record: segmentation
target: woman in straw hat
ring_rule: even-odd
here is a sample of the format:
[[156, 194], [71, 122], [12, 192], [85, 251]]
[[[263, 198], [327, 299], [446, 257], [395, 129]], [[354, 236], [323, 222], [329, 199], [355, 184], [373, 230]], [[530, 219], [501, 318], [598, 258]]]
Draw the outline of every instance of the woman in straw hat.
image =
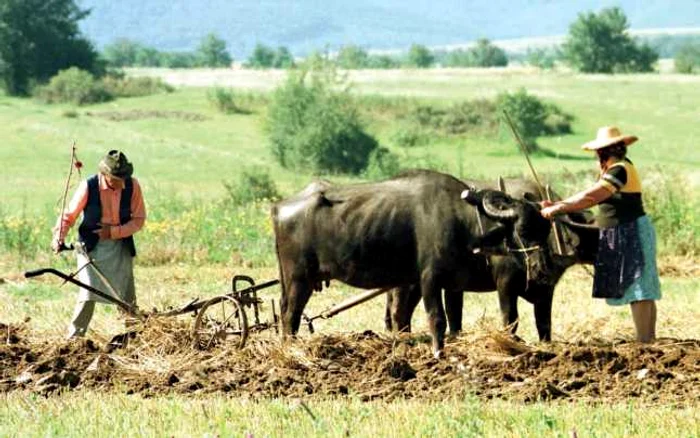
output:
[[661, 298], [660, 286], [656, 264], [655, 231], [643, 207], [640, 179], [634, 166], [626, 156], [627, 150], [638, 138], [631, 135], [622, 135], [617, 127], [603, 127], [598, 130], [596, 139], [583, 145], [582, 149], [596, 152], [599, 161], [601, 176], [593, 186], [562, 201], [543, 203], [542, 215], [550, 220], [555, 215], [578, 211], [599, 205], [597, 221], [601, 229], [598, 254], [595, 266], [593, 297], [606, 298], [609, 305], [621, 305], [630, 304], [638, 341], [649, 342], [655, 339], [656, 316], [657, 312], [655, 301]]
[[[78, 230], [79, 241], [84, 245], [87, 255], [78, 253], [79, 280], [101, 291], [107, 292], [111, 290], [102, 280], [99, 273], [89, 267], [82, 269], [91, 259], [112, 286], [119, 299], [135, 306], [135, 293], [132, 258], [136, 255], [133, 235], [143, 227], [146, 217], [146, 212], [141, 189], [138, 180], [132, 177], [133, 166], [121, 151], [111, 149], [99, 163], [99, 172], [81, 183], [68, 206], [58, 219], [54, 232], [51, 248], [57, 253], [64, 247], [64, 240], [68, 232], [82, 212], [83, 218]], [[68, 338], [84, 336], [94, 312], [95, 302], [107, 302], [84, 289], [81, 289], [68, 334]]]

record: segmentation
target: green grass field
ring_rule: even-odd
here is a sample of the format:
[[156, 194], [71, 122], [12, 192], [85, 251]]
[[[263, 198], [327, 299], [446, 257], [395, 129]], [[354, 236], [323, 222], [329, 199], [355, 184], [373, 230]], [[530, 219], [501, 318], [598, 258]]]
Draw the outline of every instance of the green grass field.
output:
[[[3, 165], [0, 205], [0, 289], [0, 323], [20, 322], [27, 316], [37, 337], [62, 337], [74, 303], [74, 289], [47, 278], [26, 283], [20, 272], [48, 264], [68, 270], [74, 263], [70, 255], [49, 255], [50, 229], [55, 220], [68, 168], [71, 141], [75, 139], [86, 174], [92, 172], [99, 157], [109, 148], [123, 149], [135, 164], [135, 175], [141, 180], [150, 213], [146, 228], [138, 237], [141, 252], [136, 269], [138, 294], [141, 307], [164, 307], [226, 292], [231, 274], [246, 273], [263, 280], [277, 277], [266, 203], [237, 207], [227, 206], [224, 182], [234, 181], [243, 169], [266, 168], [284, 195], [303, 188], [315, 176], [281, 168], [269, 153], [263, 128], [264, 105], [254, 105], [252, 114], [222, 115], [208, 105], [205, 88], [182, 88], [171, 94], [128, 99], [88, 107], [46, 106], [31, 100], [0, 97], [0, 161]], [[610, 406], [592, 403], [520, 403], [477, 399], [362, 403], [354, 399], [316, 400], [307, 403], [318, 419], [314, 420], [294, 400], [248, 401], [222, 396], [174, 396], [145, 399], [135, 396], [80, 391], [47, 399], [28, 393], [3, 394], [0, 399], [0, 436], [83, 436], [87, 434], [163, 436], [388, 436], [572, 436], [573, 430], [580, 436], [700, 436], [697, 400], [687, 401], [684, 407], [627, 404]], [[664, 298], [659, 305], [659, 336], [700, 339], [700, 284], [695, 256], [673, 252], [672, 230], [679, 231], [692, 250], [700, 215], [698, 200], [700, 177], [699, 126], [700, 77], [672, 75], [587, 76], [520, 71], [436, 70], [429, 71], [357, 72], [353, 77], [357, 94], [390, 99], [401, 97], [436, 103], [495, 96], [499, 92], [523, 87], [575, 116], [572, 135], [539, 139], [541, 146], [569, 158], [533, 156], [535, 168], [567, 194], [593, 180], [596, 162], [578, 147], [593, 136], [600, 125], [615, 124], [641, 138], [629, 151], [650, 188], [662, 177], [666, 195], [677, 192], [687, 197], [667, 205], [687, 206], [656, 221], [663, 226], [662, 283]], [[525, 163], [505, 128], [497, 137], [445, 139], [406, 149], [391, 144], [394, 126], [383, 117], [368, 118], [369, 127], [385, 147], [418, 164], [429, 158], [454, 175], [495, 179], [497, 175], [527, 175]], [[569, 271], [556, 290], [553, 315], [554, 339], [564, 341], [596, 336], [613, 339], [633, 335], [628, 308], [616, 309], [590, 299], [591, 280], [581, 267]], [[316, 326], [319, 332], [383, 330], [383, 301], [378, 299]], [[464, 325], [499, 325], [496, 294], [468, 294], [465, 298]], [[122, 329], [113, 308], [101, 306], [91, 326], [95, 339], [103, 339]], [[112, 122], [98, 115], [107, 111], [177, 111], [179, 116]], [[308, 313], [315, 313], [353, 293], [351, 288], [336, 284], [311, 300]], [[520, 333], [527, 342], [537, 342], [531, 306], [522, 301]], [[247, 91], [263, 92], [271, 83], [262, 72], [262, 80], [246, 83]], [[413, 319], [417, 330], [425, 330], [423, 311], [419, 309]], [[189, 112], [207, 117], [202, 122], [188, 119]], [[330, 177], [342, 183], [356, 178]], [[277, 298], [277, 288], [264, 295]]]

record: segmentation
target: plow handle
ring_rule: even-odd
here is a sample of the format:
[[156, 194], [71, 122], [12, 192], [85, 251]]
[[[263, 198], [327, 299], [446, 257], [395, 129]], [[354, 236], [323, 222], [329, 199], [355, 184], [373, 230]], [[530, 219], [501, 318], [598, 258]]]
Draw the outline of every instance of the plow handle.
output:
[[43, 269], [38, 269], [30, 271], [26, 271], [24, 274], [25, 279], [26, 278], [31, 278], [43, 275], [52, 271], [52, 269], [42, 268]]
[[66, 274], [58, 270], [51, 268], [42, 268], [37, 270], [27, 271], [24, 274], [25, 278], [31, 278], [47, 274], [52, 274], [66, 281], [83, 288], [108, 301], [109, 302], [118, 306], [131, 316], [141, 319], [143, 319], [143, 316], [136, 307], [128, 304], [119, 299], [101, 291], [91, 286], [81, 282]]

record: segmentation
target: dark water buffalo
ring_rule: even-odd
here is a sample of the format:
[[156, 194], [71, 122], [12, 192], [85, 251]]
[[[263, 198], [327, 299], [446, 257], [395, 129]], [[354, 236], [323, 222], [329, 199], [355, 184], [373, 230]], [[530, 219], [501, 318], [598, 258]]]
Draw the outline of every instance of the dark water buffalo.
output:
[[497, 191], [482, 191], [484, 204], [497, 210], [503, 217], [495, 220], [485, 215], [480, 226], [476, 207], [460, 198], [469, 185], [451, 176], [431, 171], [412, 171], [381, 182], [339, 186], [321, 183], [308, 187], [302, 193], [273, 205], [272, 214], [282, 289], [281, 302], [281, 327], [283, 335], [295, 334], [298, 330], [304, 308], [314, 290], [321, 290], [322, 284], [334, 279], [359, 288], [384, 288], [417, 285], [426, 310], [435, 354], [443, 349], [446, 323], [441, 290], [447, 290], [451, 296], [461, 296], [461, 292], [481, 283], [486, 267], [475, 269], [475, 263], [485, 263], [484, 259], [473, 254], [475, 248], [490, 249], [515, 238], [507, 233], [519, 232], [517, 238], [526, 246], [535, 246], [547, 240], [550, 227], [548, 221], [542, 221], [536, 204], [513, 200]]
[[[516, 246], [497, 255], [476, 255], [469, 261], [470, 274], [464, 291], [475, 292], [497, 291], [504, 325], [513, 327], [514, 332], [517, 328], [518, 313], [517, 300], [521, 297], [533, 304], [536, 324], [540, 340], [551, 341], [551, 313], [554, 288], [566, 269], [576, 263], [593, 263], [597, 250], [598, 228], [583, 224], [590, 219], [584, 214], [572, 214], [559, 229], [561, 249], [557, 248], [554, 232], [550, 233], [547, 243], [524, 251]], [[415, 285], [408, 285], [388, 292], [385, 321], [387, 329], [397, 331], [410, 331], [410, 322], [414, 310], [421, 298], [420, 289]], [[456, 333], [461, 330], [463, 297], [462, 291], [445, 290], [445, 301], [450, 333]], [[537, 185], [525, 180], [515, 179], [506, 181], [502, 189], [514, 198], [532, 201], [541, 201]], [[505, 198], [501, 203], [500, 210], [486, 209], [484, 215], [497, 221], [516, 222], [513, 210]], [[540, 218], [534, 217], [520, 223], [537, 228], [547, 223]], [[482, 189], [498, 187], [477, 181], [466, 181], [469, 185]], [[517, 209], [517, 201], [512, 204]], [[533, 270], [541, 271], [534, 274]]]

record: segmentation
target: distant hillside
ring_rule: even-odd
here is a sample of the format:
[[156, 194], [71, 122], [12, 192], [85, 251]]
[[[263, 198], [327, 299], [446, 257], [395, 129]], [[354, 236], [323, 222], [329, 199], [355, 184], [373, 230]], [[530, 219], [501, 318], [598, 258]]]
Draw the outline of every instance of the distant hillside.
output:
[[414, 43], [436, 46], [454, 45], [484, 37], [494, 40], [564, 34], [579, 12], [621, 5], [633, 28], [700, 27], [700, 0], [581, 0], [575, 1], [553, 0], [498, 0], [482, 1], [444, 0], [431, 2], [422, 0], [190, 0], [77, 0], [80, 5], [92, 9], [91, 15], [81, 23], [83, 30], [100, 48], [118, 38], [129, 38], [163, 50], [193, 50], [206, 33], [215, 32], [227, 41], [230, 52], [239, 59], [247, 57], [257, 41], [271, 46], [286, 45], [296, 56], [303, 56], [312, 50], [328, 46], [332, 49], [351, 43], [370, 49], [403, 49]]

